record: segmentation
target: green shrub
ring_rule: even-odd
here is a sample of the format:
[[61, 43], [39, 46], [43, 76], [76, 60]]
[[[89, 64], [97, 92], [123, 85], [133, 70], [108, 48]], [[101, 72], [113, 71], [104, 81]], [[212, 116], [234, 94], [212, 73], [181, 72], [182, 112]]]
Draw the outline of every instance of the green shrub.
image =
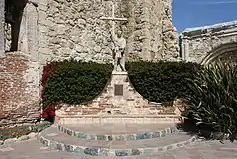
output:
[[52, 123], [44, 121], [44, 122], [39, 123], [32, 127], [30, 127], [31, 132], [35, 132], [38, 133], [51, 126], [52, 124]]
[[203, 124], [208, 125], [214, 129], [214, 131], [225, 133], [228, 133], [232, 136], [230, 137], [232, 141], [234, 140], [237, 132], [237, 71], [236, 67], [232, 67], [229, 65], [219, 64], [221, 65], [213, 65], [206, 67], [203, 71], [199, 72], [195, 79], [189, 80], [189, 87], [193, 92], [189, 102], [188, 112], [188, 116], [197, 121], [197, 125]]
[[62, 66], [64, 64], [65, 64], [69, 61], [65, 60], [63, 61], [53, 61], [50, 63], [49, 63], [43, 67], [43, 72], [41, 80], [41, 84], [42, 88], [41, 93], [41, 97], [44, 98], [45, 92], [45, 88], [48, 80], [50, 76], [51, 76], [56, 73], [60, 66]]
[[125, 65], [128, 71], [129, 77], [132, 83], [135, 88], [142, 96], [150, 101], [162, 103], [171, 102], [176, 98], [185, 98], [191, 94], [191, 90], [187, 86], [187, 78], [193, 79], [194, 77], [201, 68], [201, 66], [195, 63], [173, 62], [165, 62], [161, 61], [157, 63], [148, 62], [144, 61], [137, 62], [129, 62]]
[[4, 140], [12, 138], [18, 138], [24, 135], [27, 135], [31, 133], [32, 132], [38, 133], [45, 129], [46, 129], [46, 128], [51, 126], [51, 123], [49, 122], [41, 122], [43, 123], [38, 123], [33, 125], [29, 125], [19, 126], [11, 128], [0, 128], [0, 140]]
[[44, 94], [42, 98], [43, 100], [43, 106], [44, 108], [53, 103], [57, 102], [61, 102], [69, 104], [78, 104], [89, 101], [93, 99], [98, 95], [99, 95], [106, 85], [112, 71], [112, 65], [108, 64], [100, 64], [92, 62], [87, 63], [85, 62], [72, 60], [68, 61], [65, 61], [57, 66], [57, 71], [52, 75], [48, 77], [47, 82], [45, 86]]

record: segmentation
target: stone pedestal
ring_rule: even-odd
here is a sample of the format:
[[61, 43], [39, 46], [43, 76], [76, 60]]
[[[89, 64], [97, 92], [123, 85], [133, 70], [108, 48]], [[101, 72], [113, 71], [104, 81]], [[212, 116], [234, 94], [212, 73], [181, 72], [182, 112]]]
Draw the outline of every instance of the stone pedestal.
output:
[[72, 106], [64, 104], [60, 105], [63, 107], [61, 109], [56, 111], [56, 123], [63, 124], [82, 124], [101, 123], [119, 123], [117, 124], [126, 123], [135, 123], [139, 124], [150, 123], [173, 123], [178, 122], [180, 116], [175, 113], [175, 107], [164, 108], [158, 103], [153, 103], [148, 101], [141, 96], [132, 86], [128, 77], [127, 72], [112, 72], [111, 79], [103, 91], [99, 96], [89, 103], [82, 105], [78, 105]]

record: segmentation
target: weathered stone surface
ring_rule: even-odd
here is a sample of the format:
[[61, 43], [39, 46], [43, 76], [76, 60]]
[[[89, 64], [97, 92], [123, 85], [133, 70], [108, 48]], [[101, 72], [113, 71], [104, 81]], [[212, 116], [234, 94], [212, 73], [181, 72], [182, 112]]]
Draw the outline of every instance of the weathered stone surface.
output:
[[35, 133], [33, 132], [29, 134], [28, 135], [30, 139], [32, 138], [36, 138], [38, 135], [38, 133]]
[[184, 31], [181, 36], [182, 40], [182, 59], [188, 61], [197, 62], [203, 64], [208, 64], [219, 59], [222, 60], [228, 60], [232, 61], [237, 62], [237, 57], [236, 59], [237, 51], [237, 21], [234, 21], [226, 23], [216, 24], [212, 26], [207, 26], [195, 28], [191, 28], [184, 30]]
[[20, 137], [19, 136], [18, 140], [23, 141], [30, 139], [29, 138], [29, 136], [28, 135], [24, 135]]
[[94, 156], [98, 156], [99, 152], [99, 148], [86, 148], [84, 151], [84, 153], [90, 155]]
[[0, 66], [4, 66], [0, 68], [0, 86], [1, 84], [0, 91], [0, 126], [3, 126], [11, 124], [31, 123], [36, 121], [40, 117], [39, 96], [39, 73], [38, 66], [39, 68], [38, 62], [34, 62], [30, 59], [29, 55], [18, 52], [14, 52], [12, 53], [8, 53], [6, 57], [0, 59]]
[[11, 139], [6, 139], [4, 142], [4, 144], [9, 144], [13, 143], [17, 141], [17, 138], [9, 138]]
[[3, 145], [4, 143], [4, 141], [2, 140], [0, 140], [0, 145]]
[[1, 36], [0, 41], [0, 57], [5, 56], [4, 45], [4, 40], [6, 40], [2, 37], [4, 37], [4, 30], [6, 29], [4, 29], [5, 15], [4, 17], [5, 13], [4, 15], [5, 11], [4, 10], [5, 6], [5, 2], [4, 0], [0, 0], [0, 38]]
[[[42, 64], [45, 63], [43, 59], [49, 59], [58, 60], [70, 57], [85, 61], [108, 62], [112, 62], [112, 46], [113, 44], [110, 38], [109, 30], [110, 26], [109, 23], [99, 19], [103, 16], [111, 16], [111, 6], [109, 1], [88, 0], [72, 1], [61, 0], [63, 1], [55, 0], [40, 2], [39, 7], [43, 12], [39, 14], [39, 28], [40, 32], [39, 41], [45, 41], [45, 43], [39, 43], [39, 57]], [[115, 12], [117, 17], [124, 17], [128, 18], [128, 22], [117, 22], [117, 29], [120, 24], [128, 43], [126, 51], [127, 58], [130, 60], [137, 60], [141, 59], [146, 60], [158, 60], [160, 59], [173, 60], [177, 59], [178, 51], [178, 36], [172, 24], [172, 1], [152, 0], [133, 0], [129, 1], [115, 1]], [[45, 48], [49, 49], [47, 54], [42, 52]], [[55, 44], [59, 45], [59, 50]], [[46, 54], [47, 58], [42, 56]]]

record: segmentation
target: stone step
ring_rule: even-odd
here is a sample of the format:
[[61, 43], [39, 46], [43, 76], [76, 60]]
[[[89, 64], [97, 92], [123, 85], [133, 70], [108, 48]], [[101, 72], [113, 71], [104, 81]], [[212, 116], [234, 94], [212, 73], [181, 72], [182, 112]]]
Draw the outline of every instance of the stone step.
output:
[[102, 115], [101, 116], [95, 115], [68, 115], [60, 112], [56, 112], [59, 114], [55, 117], [55, 124], [60, 124], [58, 125], [67, 124], [75, 124], [73, 125], [80, 124], [165, 124], [172, 124], [179, 123], [181, 118], [181, 116], [179, 115], [169, 114], [149, 115]]
[[120, 140], [118, 141], [125, 140], [138, 140], [156, 138], [163, 137], [167, 135], [169, 135], [173, 133], [177, 130], [176, 126], [173, 124], [91, 124], [85, 125], [87, 124], [84, 124], [80, 125], [58, 125], [58, 129], [63, 132], [71, 136], [73, 136], [80, 139], [89, 140], [105, 140], [109, 141], [114, 140]]
[[184, 132], [178, 131], [172, 134], [161, 138], [147, 139], [141, 140], [121, 141], [91, 140], [81, 140], [68, 135], [58, 130], [57, 126], [54, 125], [46, 129], [39, 135], [39, 139], [41, 143], [53, 149], [70, 152], [83, 154], [94, 156], [129, 156], [147, 154], [153, 153], [170, 150], [178, 147], [182, 147], [196, 140], [196, 136], [192, 136], [188, 135]]

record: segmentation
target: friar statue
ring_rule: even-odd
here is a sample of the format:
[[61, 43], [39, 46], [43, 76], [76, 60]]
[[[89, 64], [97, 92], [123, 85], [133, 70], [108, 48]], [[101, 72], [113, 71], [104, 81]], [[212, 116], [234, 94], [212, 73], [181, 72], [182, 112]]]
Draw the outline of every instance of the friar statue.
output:
[[125, 53], [126, 43], [126, 39], [122, 36], [122, 32], [123, 31], [119, 30], [117, 32], [117, 36], [112, 30], [111, 33], [111, 37], [114, 44], [113, 52], [114, 64], [114, 71], [125, 71]]

